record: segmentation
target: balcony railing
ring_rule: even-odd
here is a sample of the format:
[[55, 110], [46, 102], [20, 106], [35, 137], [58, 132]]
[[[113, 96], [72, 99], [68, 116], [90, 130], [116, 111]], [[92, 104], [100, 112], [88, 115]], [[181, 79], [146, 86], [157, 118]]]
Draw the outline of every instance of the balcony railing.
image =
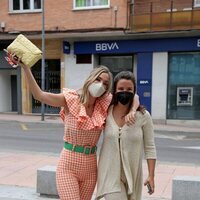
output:
[[187, 30], [196, 29], [200, 29], [200, 7], [195, 7], [192, 0], [188, 1], [184, 0], [179, 2], [166, 0], [161, 2], [146, 3], [130, 4], [130, 30], [133, 32], [141, 32], [164, 31]]

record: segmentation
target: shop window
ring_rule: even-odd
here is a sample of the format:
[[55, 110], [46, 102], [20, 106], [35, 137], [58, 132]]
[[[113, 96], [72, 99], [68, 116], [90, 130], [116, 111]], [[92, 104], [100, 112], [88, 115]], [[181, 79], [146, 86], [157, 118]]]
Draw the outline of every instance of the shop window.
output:
[[74, 0], [74, 9], [87, 9], [100, 8], [104, 8], [109, 6], [109, 0]]
[[101, 56], [100, 59], [100, 64], [103, 65], [107, 66], [109, 68], [113, 75], [114, 76], [118, 73], [122, 71], [127, 71], [125, 70], [133, 72], [133, 56], [131, 55], [116, 55], [118, 56], [112, 55], [108, 55], [110, 56]]
[[194, 7], [200, 7], [200, 0], [194, 0]]
[[168, 100], [167, 119], [200, 119], [200, 53], [169, 53], [168, 82]]
[[92, 62], [92, 55], [90, 54], [79, 54], [81, 55], [76, 55], [76, 64], [91, 64]]
[[24, 12], [24, 11], [26, 12], [41, 11], [41, 0], [10, 0], [10, 11], [13, 12]]

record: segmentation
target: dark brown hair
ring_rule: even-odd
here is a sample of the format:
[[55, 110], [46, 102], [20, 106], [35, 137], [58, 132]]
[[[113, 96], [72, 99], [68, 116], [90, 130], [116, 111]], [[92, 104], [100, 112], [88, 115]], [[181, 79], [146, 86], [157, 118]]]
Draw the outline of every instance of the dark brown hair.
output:
[[[111, 105], [116, 105], [118, 102], [115, 95], [116, 91], [117, 83], [122, 79], [128, 80], [132, 81], [134, 89], [133, 87], [133, 93], [135, 96], [136, 90], [136, 82], [135, 77], [133, 73], [129, 71], [121, 71], [123, 72], [119, 72], [115, 77], [113, 83], [113, 88], [112, 92], [113, 96], [112, 100]], [[143, 114], [145, 110], [145, 107], [141, 105], [139, 105], [139, 108], [138, 106], [137, 111], [141, 111]], [[132, 106], [132, 102], [130, 102], [129, 105], [129, 112]]]

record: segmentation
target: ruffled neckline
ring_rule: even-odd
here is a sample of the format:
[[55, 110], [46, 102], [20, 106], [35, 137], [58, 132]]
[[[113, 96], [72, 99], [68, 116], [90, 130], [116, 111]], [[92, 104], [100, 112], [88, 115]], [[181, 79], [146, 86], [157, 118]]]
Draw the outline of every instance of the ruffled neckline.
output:
[[[78, 129], [88, 130], [93, 129], [103, 129], [106, 117], [107, 117], [107, 114], [108, 108], [110, 104], [112, 96], [111, 94], [107, 94], [101, 97], [96, 99], [94, 110], [91, 117], [87, 115], [85, 106], [79, 102], [79, 95], [76, 90], [69, 89], [65, 88], [63, 91], [68, 107], [70, 113], [77, 119], [77, 123]], [[61, 117], [65, 122], [65, 114], [64, 116], [64, 120], [63, 118], [64, 110], [61, 110], [60, 115], [61, 113]]]

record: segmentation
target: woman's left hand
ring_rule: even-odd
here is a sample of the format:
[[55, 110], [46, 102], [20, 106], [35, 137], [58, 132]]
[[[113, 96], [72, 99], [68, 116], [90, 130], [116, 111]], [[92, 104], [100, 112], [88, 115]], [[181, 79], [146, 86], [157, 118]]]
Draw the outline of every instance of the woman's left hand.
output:
[[131, 110], [125, 117], [125, 123], [128, 125], [133, 125], [135, 122], [135, 117], [136, 111], [135, 110]]

